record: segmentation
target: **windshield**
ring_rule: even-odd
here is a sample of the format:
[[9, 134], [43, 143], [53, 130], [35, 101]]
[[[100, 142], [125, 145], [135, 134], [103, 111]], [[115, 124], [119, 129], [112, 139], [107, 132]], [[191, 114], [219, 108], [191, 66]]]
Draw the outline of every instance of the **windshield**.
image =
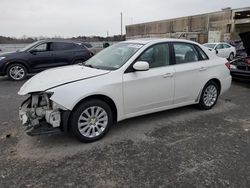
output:
[[39, 41], [29, 44], [23, 48], [17, 51], [22, 52], [26, 51], [35, 45], [39, 43]]
[[211, 43], [207, 43], [202, 45], [206, 46], [205, 47], [213, 49], [216, 45], [216, 44]]
[[110, 70], [114, 70], [118, 69], [128, 61], [143, 45], [142, 44], [128, 43], [119, 43], [114, 45], [113, 45], [103, 50], [94, 56], [85, 63], [85, 66], [87, 66], [100, 69]]

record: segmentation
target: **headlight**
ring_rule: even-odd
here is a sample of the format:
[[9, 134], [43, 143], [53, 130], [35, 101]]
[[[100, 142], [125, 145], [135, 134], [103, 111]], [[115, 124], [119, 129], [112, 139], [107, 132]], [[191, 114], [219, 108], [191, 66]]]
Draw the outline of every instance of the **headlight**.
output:
[[0, 61], [6, 58], [7, 57], [0, 57]]
[[230, 69], [237, 69], [237, 67], [236, 66], [231, 64], [230, 67]]

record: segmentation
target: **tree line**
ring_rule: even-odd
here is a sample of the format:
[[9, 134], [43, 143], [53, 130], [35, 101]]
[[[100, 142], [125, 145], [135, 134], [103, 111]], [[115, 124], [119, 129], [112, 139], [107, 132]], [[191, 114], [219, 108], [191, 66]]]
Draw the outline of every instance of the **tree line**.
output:
[[46, 39], [64, 39], [80, 41], [87, 42], [98, 42], [115, 41], [124, 41], [125, 39], [125, 35], [116, 35], [114, 36], [105, 37], [97, 36], [90, 36], [92, 37], [86, 36], [80, 36], [69, 38], [55, 37], [51, 38], [41, 37], [25, 37], [27, 36], [20, 38], [10, 37], [0, 36], [0, 44], [18, 44], [31, 43], [39, 40]]

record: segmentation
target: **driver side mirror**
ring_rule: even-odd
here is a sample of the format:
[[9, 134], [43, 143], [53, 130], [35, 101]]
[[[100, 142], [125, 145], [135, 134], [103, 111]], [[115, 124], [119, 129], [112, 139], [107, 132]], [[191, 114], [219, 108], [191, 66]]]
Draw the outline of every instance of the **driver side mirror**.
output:
[[35, 54], [39, 51], [36, 49], [31, 49], [29, 52], [32, 54]]
[[139, 71], [145, 71], [149, 70], [149, 63], [145, 61], [137, 61], [133, 66], [134, 70]]
[[218, 50], [216, 48], [215, 53], [218, 54]]

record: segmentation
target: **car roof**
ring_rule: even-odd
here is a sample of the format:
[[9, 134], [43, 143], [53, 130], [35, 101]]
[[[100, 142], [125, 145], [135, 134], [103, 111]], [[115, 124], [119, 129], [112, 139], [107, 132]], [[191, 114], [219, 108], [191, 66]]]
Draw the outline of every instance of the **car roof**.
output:
[[125, 41], [122, 43], [134, 43], [141, 44], [145, 45], [151, 43], [167, 42], [186, 42], [188, 43], [199, 44], [193, 41], [181, 39], [169, 38], [139, 38], [141, 39], [137, 39]]
[[216, 42], [212, 43], [204, 43], [207, 44], [216, 44], [214, 45], [221, 44], [226, 44], [231, 45], [229, 43], [225, 42]]
[[36, 41], [39, 42], [57, 42], [72, 43], [81, 44], [84, 42], [78, 41], [69, 40], [63, 39], [43, 39], [45, 40]]

